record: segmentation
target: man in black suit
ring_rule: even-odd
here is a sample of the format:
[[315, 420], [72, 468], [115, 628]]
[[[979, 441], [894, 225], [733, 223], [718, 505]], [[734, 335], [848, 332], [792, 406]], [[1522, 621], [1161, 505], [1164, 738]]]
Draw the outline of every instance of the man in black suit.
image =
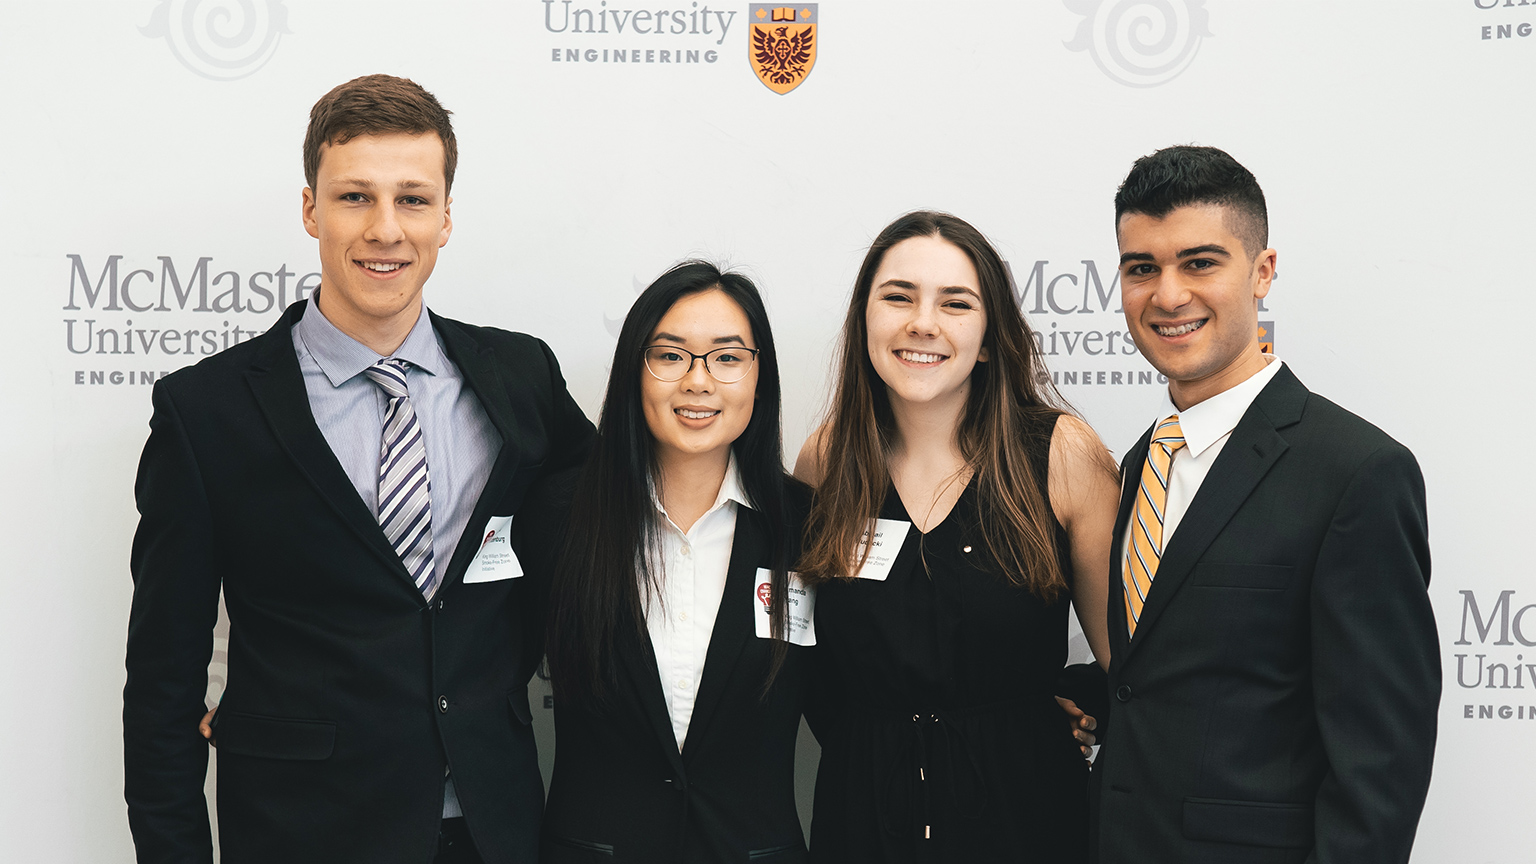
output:
[[208, 747], [198, 732], [221, 585], [230, 619], [227, 686], [215, 724], [221, 858], [223, 862], [533, 862], [543, 799], [525, 687], [541, 654], [543, 593], [537, 572], [524, 577], [518, 559], [538, 555], [537, 492], [544, 479], [581, 461], [593, 435], [546, 345], [533, 337], [447, 320], [425, 310], [421, 290], [451, 232], [450, 196], [457, 149], [446, 109], [414, 82], [375, 74], [339, 86], [315, 104], [305, 145], [304, 225], [319, 242], [322, 282], [313, 300], [293, 304], [269, 332], [156, 382], [152, 423], [135, 488], [141, 519], [134, 543], [124, 716], [127, 804], [139, 862], [210, 862], [213, 855], [203, 790]]
[[1275, 275], [1276, 251], [1268, 247], [1264, 196], [1250, 172], [1216, 148], [1173, 147], [1137, 160], [1115, 199], [1124, 313], [1137, 347], [1168, 379], [1168, 404], [1123, 462], [1123, 491], [1113, 550], [1114, 591], [1110, 605], [1112, 724], [1093, 774], [1094, 852], [1102, 863], [1155, 862], [1371, 864], [1406, 861], [1429, 783], [1441, 683], [1436, 631], [1426, 590], [1430, 569], [1423, 480], [1412, 453], [1378, 429], [1305, 388], [1281, 361], [1259, 349], [1256, 309]]

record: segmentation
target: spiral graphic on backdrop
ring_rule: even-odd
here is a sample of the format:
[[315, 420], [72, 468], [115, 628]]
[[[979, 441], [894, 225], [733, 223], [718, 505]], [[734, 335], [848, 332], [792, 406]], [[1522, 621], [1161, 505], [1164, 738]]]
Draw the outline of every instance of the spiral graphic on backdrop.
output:
[[140, 32], [148, 38], [164, 38], [179, 61], [190, 70], [209, 79], [227, 81], [247, 77], [262, 68], [273, 56], [282, 35], [287, 34], [287, 12], [282, 0], [163, 0]]
[[1074, 39], [1065, 46], [1074, 51], [1088, 51], [1103, 72], [1120, 83], [1135, 87], [1152, 87], [1167, 83], [1187, 69], [1194, 59], [1203, 38], [1210, 36], [1205, 0], [1064, 0], [1065, 6], [1083, 17]]

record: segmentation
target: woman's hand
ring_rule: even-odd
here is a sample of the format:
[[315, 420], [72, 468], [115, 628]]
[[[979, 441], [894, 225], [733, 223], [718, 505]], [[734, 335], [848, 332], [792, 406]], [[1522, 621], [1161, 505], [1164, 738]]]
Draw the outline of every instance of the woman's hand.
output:
[[203, 737], [216, 745], [216, 743], [213, 738], [213, 731], [211, 723], [218, 709], [217, 705], [206, 713], [201, 720], [198, 728]]
[[1056, 700], [1068, 718], [1069, 726], [1074, 738], [1078, 741], [1080, 749], [1084, 757], [1088, 758], [1096, 741], [1096, 737], [1092, 733], [1097, 727], [1096, 718], [1083, 712], [1073, 701], [1057, 696]]

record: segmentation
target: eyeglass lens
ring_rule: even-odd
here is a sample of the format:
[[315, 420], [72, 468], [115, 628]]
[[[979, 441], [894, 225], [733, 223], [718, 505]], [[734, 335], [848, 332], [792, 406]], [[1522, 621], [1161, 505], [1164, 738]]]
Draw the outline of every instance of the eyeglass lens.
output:
[[[732, 383], [742, 380], [750, 371], [754, 358], [753, 351], [738, 347], [724, 347], [709, 352], [702, 356], [709, 374], [721, 383]], [[682, 349], [665, 346], [653, 346], [645, 350], [645, 362], [651, 374], [663, 381], [676, 381], [686, 376], [698, 356]]]

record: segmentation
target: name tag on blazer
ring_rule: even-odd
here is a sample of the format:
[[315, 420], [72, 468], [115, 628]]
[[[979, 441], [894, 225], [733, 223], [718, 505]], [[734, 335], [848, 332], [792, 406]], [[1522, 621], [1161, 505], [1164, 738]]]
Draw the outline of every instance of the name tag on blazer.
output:
[[511, 524], [514, 516], [492, 516], [481, 533], [482, 542], [463, 579], [463, 583], [480, 583], [519, 578], [525, 575], [510, 542]]
[[[798, 574], [792, 571], [787, 574], [787, 591], [786, 641], [793, 645], [812, 646], [816, 644], [814, 621], [815, 589], [805, 585]], [[760, 638], [771, 638], [772, 585], [771, 571], [760, 567], [757, 572], [757, 584], [752, 601], [755, 609], [756, 635]]]
[[854, 574], [858, 578], [885, 581], [908, 536], [911, 523], [905, 521], [888, 519], [876, 519], [864, 532], [852, 562], [856, 563], [866, 547], [870, 549], [864, 565]]

